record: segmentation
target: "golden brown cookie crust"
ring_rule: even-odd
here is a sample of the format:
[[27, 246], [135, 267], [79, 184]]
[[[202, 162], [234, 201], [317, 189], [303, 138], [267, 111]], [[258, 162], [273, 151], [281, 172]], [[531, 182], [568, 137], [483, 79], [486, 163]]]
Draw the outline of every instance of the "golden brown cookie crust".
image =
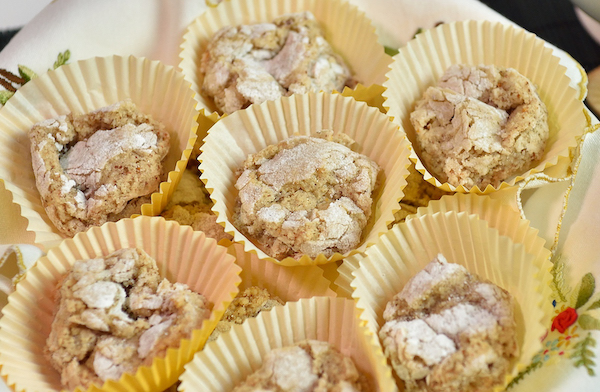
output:
[[468, 272], [464, 267], [446, 262], [441, 254], [424, 269], [405, 284], [405, 288], [387, 304], [383, 315], [385, 322], [379, 333], [386, 355], [390, 360], [397, 375], [404, 381], [408, 391], [438, 392], [449, 391], [481, 392], [492, 390], [494, 386], [502, 384], [511, 362], [518, 354], [513, 298], [507, 291]]
[[410, 118], [416, 133], [416, 141], [424, 165], [438, 180], [469, 189], [476, 186], [483, 190], [488, 184], [497, 187], [511, 176], [524, 173], [542, 158], [549, 134], [547, 109], [538, 95], [532, 82], [512, 68], [503, 68], [490, 65], [469, 66], [465, 65], [452, 65], [442, 76], [437, 86], [428, 87], [422, 99], [417, 102]]
[[29, 134], [33, 167], [37, 186], [45, 209], [50, 219], [61, 233], [71, 236], [92, 226], [100, 225], [110, 220], [118, 220], [130, 201], [157, 191], [163, 173], [162, 162], [169, 149], [169, 135], [164, 126], [145, 115], [139, 113], [132, 101], [124, 101], [81, 116], [71, 114], [39, 123], [33, 126]]
[[300, 258], [303, 254], [314, 258], [321, 253], [328, 257], [337, 252], [343, 254], [355, 248], [360, 243], [362, 232], [371, 214], [374, 191], [380, 167], [369, 158], [345, 147], [354, 143], [349, 137], [325, 132], [321, 137], [298, 136], [290, 138], [249, 156], [242, 166], [236, 185], [238, 192], [238, 200], [232, 221], [235, 226], [245, 234], [256, 241], [256, 245], [272, 257], [279, 259], [288, 257]]
[[108, 379], [119, 379], [124, 372], [134, 373], [138, 366], [151, 364], [154, 358], [164, 356], [168, 347], [177, 347], [181, 339], [190, 337], [192, 330], [200, 328], [204, 319], [210, 316], [209, 304], [204, 296], [190, 291], [185, 284], [171, 283], [160, 277], [156, 262], [141, 250], [128, 248], [117, 251], [104, 258], [77, 261], [58, 286], [56, 297], [57, 309], [45, 349], [46, 354], [51, 364], [61, 375], [61, 382], [67, 388], [72, 390], [78, 386], [89, 387], [93, 383], [100, 385]]

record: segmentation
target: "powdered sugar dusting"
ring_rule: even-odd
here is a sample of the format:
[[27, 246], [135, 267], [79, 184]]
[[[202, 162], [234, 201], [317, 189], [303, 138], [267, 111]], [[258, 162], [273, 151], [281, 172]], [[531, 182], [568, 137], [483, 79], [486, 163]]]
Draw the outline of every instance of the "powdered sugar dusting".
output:
[[398, 376], [405, 381], [407, 391], [486, 391], [503, 382], [510, 360], [518, 355], [515, 320], [512, 300], [508, 292], [471, 274], [463, 266], [448, 263], [442, 255], [438, 256], [407, 282], [403, 289], [387, 303], [383, 316], [385, 322], [379, 333], [385, 352]]
[[407, 302], [409, 306], [414, 307], [421, 297], [427, 294], [432, 288], [446, 280], [450, 279], [457, 274], [464, 276], [467, 270], [457, 264], [448, 263], [443, 255], [439, 255], [421, 271], [412, 278], [401, 291], [400, 296]]
[[35, 124], [29, 132], [31, 147], [32, 164], [38, 189], [49, 218], [63, 234], [72, 235], [93, 225], [100, 225], [110, 219], [117, 219], [130, 201], [153, 192], [160, 182], [163, 169], [161, 162], [169, 151], [169, 135], [162, 124], [139, 112], [131, 101], [125, 101], [87, 114], [62, 116]]
[[430, 86], [425, 92], [422, 99], [417, 102], [410, 118], [416, 133], [416, 142], [421, 150], [420, 155], [426, 166], [440, 181], [468, 188], [477, 186], [483, 189], [490, 184], [495, 187], [512, 176], [525, 172], [542, 157], [549, 134], [547, 109], [538, 95], [532, 82], [512, 68], [503, 68], [490, 65], [469, 66], [465, 65], [453, 65], [443, 74], [437, 86]]
[[203, 77], [202, 92], [213, 99], [219, 110], [228, 114], [252, 104], [256, 104], [297, 93], [313, 91], [323, 91], [342, 90], [346, 84], [350, 85], [354, 84], [349, 70], [341, 57], [335, 53], [329, 44], [323, 37], [323, 32], [311, 12], [284, 15], [269, 23], [225, 27], [215, 33], [202, 55], [200, 63], [200, 72]]
[[[288, 139], [275, 146], [271, 146], [256, 154], [249, 156], [236, 183], [239, 203], [234, 216], [234, 225], [251, 235], [257, 237], [266, 252], [274, 257], [292, 256], [299, 257], [304, 254], [314, 257], [321, 253], [329, 256], [334, 252], [346, 253], [360, 242], [362, 231], [371, 212], [372, 192], [375, 186], [379, 168], [376, 163], [338, 143], [321, 138], [301, 136]], [[360, 182], [355, 180], [360, 172]]]

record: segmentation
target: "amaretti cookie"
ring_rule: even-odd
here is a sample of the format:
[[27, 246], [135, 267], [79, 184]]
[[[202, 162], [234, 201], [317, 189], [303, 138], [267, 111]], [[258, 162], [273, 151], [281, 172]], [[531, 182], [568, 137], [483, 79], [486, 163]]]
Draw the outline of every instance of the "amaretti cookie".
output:
[[325, 130], [319, 137], [303, 136], [292, 137], [248, 157], [239, 170], [239, 176], [235, 185], [239, 192], [233, 222], [237, 228], [255, 240], [257, 245], [270, 256], [279, 259], [290, 256], [296, 258], [306, 255], [314, 258], [319, 254], [330, 256], [336, 252], [343, 254], [353, 249], [360, 243], [362, 232], [370, 217], [379, 166], [368, 157], [355, 152], [348, 148], [353, 142], [346, 134], [333, 135]]
[[483, 190], [489, 183], [496, 188], [505, 180], [514, 175], [523, 173], [535, 165], [543, 155], [549, 134], [548, 113], [545, 105], [540, 98], [533, 83], [514, 69], [487, 65], [470, 66], [462, 65], [451, 65], [441, 77], [436, 86], [428, 87], [409, 117], [415, 130], [417, 144], [424, 164], [441, 182], [447, 182], [454, 186], [463, 186], [467, 189], [476, 186]]
[[445, 191], [466, 193], [487, 194], [512, 186], [536, 173], [545, 172], [555, 177], [567, 176], [566, 169], [573, 158], [573, 151], [587, 126], [582, 102], [560, 59], [545, 41], [517, 26], [491, 21], [462, 21], [442, 24], [419, 34], [398, 51], [387, 75], [383, 94], [388, 115], [405, 130], [407, 137], [413, 145], [411, 159], [427, 181]]
[[77, 261], [58, 287], [56, 300], [58, 305], [50, 334], [47, 340], [46, 353], [53, 367], [60, 372], [63, 386], [72, 390], [78, 386], [89, 387], [93, 384], [101, 385], [108, 379], [118, 380], [123, 373], [134, 373], [138, 366], [151, 364], [154, 358], [164, 356], [169, 347], [176, 347], [182, 339], [190, 337], [192, 330], [200, 328], [203, 321], [210, 316], [210, 305], [203, 295], [193, 292], [184, 284], [171, 282], [161, 278], [155, 261], [142, 250], [133, 248], [124, 248], [105, 257]]
[[71, 236], [90, 227], [127, 217], [133, 212], [139, 212], [139, 198], [157, 191], [163, 175], [162, 162], [169, 150], [170, 137], [164, 126], [147, 115], [140, 113], [133, 102], [128, 100], [85, 114], [69, 114], [35, 124], [29, 133], [33, 169], [37, 187], [47, 214], [58, 230], [65, 235]]
[[222, 112], [228, 114], [252, 104], [256, 104], [297, 93], [343, 90], [344, 86], [352, 86], [356, 84], [348, 67], [340, 55], [336, 54], [325, 38], [323, 31], [311, 11], [282, 15], [269, 23], [223, 27], [214, 35], [200, 59], [199, 70], [203, 82], [201, 88], [202, 93], [213, 100], [218, 109]]
[[271, 351], [266, 357], [261, 368], [251, 375], [243, 382], [234, 388], [233, 392], [268, 391], [345, 391], [349, 392], [370, 391], [366, 378], [356, 368], [351, 358], [343, 355], [327, 342], [312, 340], [305, 340], [293, 346], [278, 348]]
[[397, 375], [404, 381], [408, 391], [489, 391], [495, 386], [502, 384], [511, 362], [518, 354], [513, 298], [507, 291], [470, 273], [462, 266], [450, 263], [440, 254], [420, 272], [410, 279], [401, 291], [389, 301], [383, 314], [385, 322], [379, 333], [386, 355], [390, 360]]

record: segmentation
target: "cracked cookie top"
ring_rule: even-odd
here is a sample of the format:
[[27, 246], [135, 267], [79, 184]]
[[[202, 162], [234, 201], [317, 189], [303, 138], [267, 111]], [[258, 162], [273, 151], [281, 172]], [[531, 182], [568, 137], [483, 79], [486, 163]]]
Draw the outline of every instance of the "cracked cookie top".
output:
[[526, 171], [542, 158], [549, 135], [548, 114], [545, 104], [541, 100], [532, 82], [512, 68], [502, 68], [491, 65], [468, 66], [464, 65], [453, 65], [443, 74], [437, 86], [428, 87], [422, 99], [417, 102], [410, 118], [416, 133], [416, 140], [424, 165], [438, 180], [469, 189], [476, 186], [483, 190], [489, 184], [497, 188], [504, 180]]
[[239, 192], [233, 222], [238, 229], [258, 242], [257, 246], [271, 256], [280, 259], [287, 257], [299, 258], [304, 254], [314, 258], [321, 253], [329, 257], [335, 252], [343, 254], [354, 248], [360, 243], [362, 232], [371, 214], [373, 192], [376, 186], [379, 166], [369, 158], [353, 151], [348, 146], [354, 142], [345, 135], [332, 136], [325, 131], [321, 137], [296, 136], [268, 147], [258, 153], [250, 155], [241, 167], [236, 186]]
[[202, 93], [213, 99], [219, 111], [228, 114], [245, 107], [293, 94], [301, 94], [313, 91], [342, 91], [345, 85], [353, 86], [355, 83], [347, 66], [339, 55], [335, 53], [324, 37], [324, 33], [312, 13], [306, 12], [284, 15], [276, 19], [271, 23], [225, 27], [218, 31], [211, 40], [201, 58], [199, 72], [203, 76]]
[[368, 382], [364, 376], [357, 370], [352, 359], [343, 355], [327, 342], [312, 340], [306, 340], [294, 346], [280, 348], [272, 350], [266, 357], [261, 368], [249, 376], [245, 381], [234, 388], [233, 392], [259, 391], [296, 391], [300, 392], [319, 391], [340, 391], [357, 392], [370, 390]]
[[201, 327], [203, 320], [210, 316], [210, 305], [204, 296], [189, 290], [185, 284], [173, 283], [161, 278], [155, 261], [142, 250], [127, 248], [117, 251], [103, 258], [77, 261], [58, 286], [56, 298], [57, 308], [45, 351], [53, 367], [60, 372], [62, 385], [71, 390], [79, 386], [89, 387], [94, 383], [101, 385], [108, 379], [119, 379], [124, 372], [134, 373], [139, 365], [151, 365], [154, 357], [163, 357], [169, 347], [177, 347], [181, 339], [189, 338], [193, 330]]
[[512, 361], [518, 354], [513, 298], [507, 291], [470, 273], [462, 266], [450, 263], [440, 254], [420, 272], [408, 281], [400, 293], [394, 296], [386, 306], [383, 316], [385, 323], [379, 333], [386, 355], [390, 360], [397, 375], [404, 381], [408, 391], [438, 392], [454, 390], [467, 391], [487, 391], [502, 383]]
[[138, 198], [149, 195], [157, 190], [163, 174], [162, 162], [169, 150], [169, 135], [162, 124], [139, 112], [131, 101], [123, 101], [114, 105], [83, 115], [70, 114], [38, 123], [29, 132], [33, 168], [38, 189], [45, 209], [50, 219], [61, 233], [71, 236], [90, 227], [130, 216], [133, 208], [140, 206]]

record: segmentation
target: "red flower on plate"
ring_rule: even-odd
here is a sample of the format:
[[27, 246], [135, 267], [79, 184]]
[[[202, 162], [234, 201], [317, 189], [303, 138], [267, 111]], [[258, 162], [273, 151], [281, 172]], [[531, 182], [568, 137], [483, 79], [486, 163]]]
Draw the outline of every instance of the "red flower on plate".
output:
[[577, 313], [575, 309], [570, 307], [568, 307], [556, 316], [552, 322], [551, 331], [558, 330], [561, 334], [565, 332], [567, 328], [569, 328], [576, 321], [578, 317]]

